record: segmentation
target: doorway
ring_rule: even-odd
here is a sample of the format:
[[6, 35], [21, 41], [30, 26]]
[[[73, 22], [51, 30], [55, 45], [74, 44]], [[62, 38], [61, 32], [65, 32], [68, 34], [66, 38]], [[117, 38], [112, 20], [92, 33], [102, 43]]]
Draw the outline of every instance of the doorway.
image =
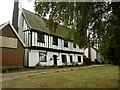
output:
[[53, 55], [54, 66], [55, 65], [57, 65], [57, 55]]

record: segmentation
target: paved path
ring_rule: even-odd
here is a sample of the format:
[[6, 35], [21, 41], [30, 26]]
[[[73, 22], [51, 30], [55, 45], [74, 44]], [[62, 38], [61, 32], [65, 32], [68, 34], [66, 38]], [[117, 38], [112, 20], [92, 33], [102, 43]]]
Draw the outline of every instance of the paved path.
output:
[[85, 66], [75, 67], [63, 68], [51, 69], [37, 70], [24, 71], [20, 72], [8, 73], [6, 73], [0, 74], [0, 79], [2, 79], [0, 82], [0, 83], [8, 80], [13, 80], [17, 78], [24, 77], [32, 75], [44, 74], [49, 73], [57, 72], [61, 71], [65, 71], [73, 69], [74, 71], [74, 69], [85, 68], [92, 67], [103, 66], [105, 65], [94, 65], [90, 66]]

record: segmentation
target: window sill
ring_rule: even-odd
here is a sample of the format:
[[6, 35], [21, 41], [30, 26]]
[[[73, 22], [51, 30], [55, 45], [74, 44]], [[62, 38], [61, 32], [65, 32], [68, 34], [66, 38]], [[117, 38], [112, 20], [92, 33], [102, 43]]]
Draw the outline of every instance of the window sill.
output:
[[46, 43], [43, 41], [36, 41], [40, 43]]

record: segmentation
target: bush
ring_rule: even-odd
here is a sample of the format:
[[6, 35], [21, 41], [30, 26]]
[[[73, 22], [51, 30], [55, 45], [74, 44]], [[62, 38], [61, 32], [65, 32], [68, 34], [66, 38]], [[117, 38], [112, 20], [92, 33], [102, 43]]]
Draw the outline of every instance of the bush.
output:
[[85, 66], [90, 65], [90, 59], [86, 57], [84, 57], [83, 60], [83, 65], [87, 65]]
[[17, 67], [3, 67], [2, 69], [2, 73], [13, 72], [19, 71], [23, 71], [27, 69], [26, 68], [21, 66], [19, 67], [15, 66]]
[[78, 64], [78, 62], [72, 62], [72, 66], [77, 66]]
[[94, 64], [98, 64], [100, 63], [96, 60], [98, 59], [94, 59]]

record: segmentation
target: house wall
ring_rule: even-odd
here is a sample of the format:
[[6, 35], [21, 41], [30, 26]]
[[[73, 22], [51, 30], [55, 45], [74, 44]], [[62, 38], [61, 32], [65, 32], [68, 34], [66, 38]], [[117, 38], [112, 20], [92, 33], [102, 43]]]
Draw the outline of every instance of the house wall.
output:
[[[0, 47], [1, 50], [2, 48], [2, 66], [23, 66], [24, 54], [24, 48], [20, 41], [18, 39], [11, 27], [8, 25], [6, 27], [1, 30], [0, 29], [0, 34], [2, 31], [2, 36], [7, 37], [8, 39], [8, 37], [13, 39], [13, 38], [17, 40], [17, 47], [15, 48], [16, 47], [12, 48], [14, 47], [8, 47], [10, 46], [6, 47], [5, 46], [3, 47], [4, 46]], [[4, 40], [3, 42], [5, 42]], [[14, 44], [16, 44], [15, 42]]]
[[28, 66], [29, 54], [29, 49], [25, 49], [24, 52], [25, 50], [24, 57], [24, 66], [28, 67], [26, 66]]
[[48, 35], [44, 35], [44, 40], [45, 42], [44, 43], [38, 42], [37, 43], [38, 36], [37, 32], [32, 32], [32, 46], [43, 47], [47, 47], [48, 49]]
[[[60, 38], [58, 38], [58, 46], [54, 45], [53, 44], [53, 36], [45, 34], [44, 33], [45, 43], [37, 42], [38, 32], [33, 32], [35, 31], [30, 32], [29, 30], [29, 26], [26, 20], [25, 21], [25, 16], [24, 18], [22, 14], [21, 13], [21, 18], [19, 22], [19, 29], [18, 33], [22, 39], [25, 43], [27, 47], [28, 47], [32, 46], [30, 45], [38, 47], [43, 47], [57, 49], [65, 50], [70, 51], [83, 52], [83, 50], [79, 48], [79, 47], [76, 43], [76, 48], [73, 47], [73, 42], [69, 41], [68, 42], [68, 47], [64, 47], [64, 40]], [[32, 43], [31, 41], [32, 38]], [[25, 31], [26, 30], [28, 31]]]
[[[23, 15], [21, 7], [20, 6], [22, 5], [19, 5], [19, 9], [18, 22], [18, 30], [19, 28], [18, 33], [19, 35], [25, 44], [26, 46], [25, 50], [24, 65], [27, 66], [34, 66], [38, 64], [39, 62], [39, 52], [46, 52], [47, 56], [46, 59], [47, 57], [47, 62], [40, 62], [40, 64], [44, 66], [45, 65], [54, 65], [54, 64], [53, 60], [50, 59], [54, 56], [52, 55], [56, 55], [58, 56], [57, 65], [63, 65], [61, 57], [62, 54], [63, 56], [63, 54], [67, 56], [67, 61], [70, 65], [70, 59], [69, 55], [71, 54], [68, 53], [62, 53], [49, 51], [41, 50], [34, 50], [36, 47], [36, 49], [40, 49], [40, 47], [45, 47], [46, 49], [51, 48], [56, 50], [57, 49], [58, 51], [62, 50], [67, 51], [82, 52], [81, 48], [80, 50], [77, 44], [75, 49], [73, 46], [73, 42], [69, 41], [68, 43], [68, 47], [64, 47], [64, 40], [60, 38], [58, 38], [58, 46], [54, 45], [53, 44], [53, 37], [50, 35], [45, 34], [44, 36], [45, 40], [45, 42], [43, 43], [37, 42], [38, 33], [37, 32], [39, 31], [35, 32], [34, 32], [30, 29], [33, 29], [29, 24], [27, 20], [25, 15]], [[72, 57], [73, 55], [73, 61], [78, 62], [78, 56], [81, 56], [82, 59], [82, 55], [78, 54], [75, 54], [71, 53]], [[83, 62], [82, 60], [81, 58], [81, 62]], [[81, 64], [83, 63], [78, 63]]]
[[31, 32], [28, 30], [29, 31], [25, 31], [24, 34], [24, 42], [26, 46], [26, 47], [30, 47], [31, 45]]
[[[29, 50], [29, 61], [27, 62], [29, 67], [31, 67], [36, 66], [39, 62], [41, 66], [50, 66], [54, 65], [54, 62], [53, 55], [57, 55], [57, 66], [61, 66], [65, 64], [62, 62], [62, 57], [60, 56], [65, 55], [66, 55], [67, 59], [67, 65], [72, 65], [72, 63], [70, 63], [70, 55], [74, 56], [73, 57], [73, 62], [78, 62], [78, 56], [81, 56], [81, 62], [78, 63], [78, 65], [82, 65], [83, 63], [83, 55], [78, 54], [74, 54], [70, 53], [72, 54], [64, 53], [56, 52], [41, 50]], [[39, 52], [45, 52], [46, 53], [47, 61], [45, 62], [40, 62], [39, 59]]]
[[29, 53], [29, 63], [28, 61], [29, 66], [36, 66], [38, 64], [39, 60], [39, 54], [37, 50], [30, 50]]
[[[81, 52], [84, 51], [80, 49], [78, 45], [77, 44], [75, 49], [73, 46], [73, 42], [69, 41], [68, 42], [68, 47], [64, 47], [64, 40], [60, 38], [58, 38], [58, 45], [53, 45], [53, 36], [50, 36], [46, 34], [44, 34], [44, 38], [45, 42], [44, 43], [40, 42], [37, 42], [38, 37], [38, 33], [33, 31], [32, 32], [32, 46], [41, 47], [45, 47], [47, 48], [58, 49], [62, 50], [71, 51]], [[27, 47], [28, 45], [28, 40], [29, 42], [31, 41], [27, 39], [29, 38], [27, 37], [30, 36], [30, 33], [29, 35], [30, 31], [26, 31], [25, 34], [25, 40]]]
[[18, 33], [19, 35], [22, 40], [26, 45], [27, 47], [29, 45], [27, 41], [28, 41], [28, 36], [30, 32], [31, 31], [26, 31], [25, 33], [25, 30], [29, 30], [30, 29], [27, 23], [22, 14], [21, 12], [19, 19], [19, 23], [18, 21], [19, 25], [18, 23], [18, 30], [19, 28]]
[[62, 55], [66, 55], [67, 63], [67, 65], [70, 65], [70, 58], [68, 53], [60, 53], [60, 64], [63, 65], [65, 64], [62, 62]]
[[91, 57], [92, 61], [95, 61], [96, 57], [96, 52], [92, 47], [91, 50]]
[[[51, 66], [54, 65], [53, 56], [53, 55], [57, 55], [58, 56], [57, 59], [57, 65], [59, 66], [61, 62], [60, 61], [60, 53], [47, 51], [47, 66]], [[44, 64], [45, 64], [45, 63], [44, 62]]]
[[[25, 42], [27, 47], [31, 47], [31, 45], [37, 48], [42, 47], [54, 49], [59, 50], [71, 51], [82, 52], [81, 48], [80, 50], [78, 45], [77, 44], [75, 49], [73, 46], [73, 42], [69, 41], [68, 42], [68, 47], [64, 47], [64, 40], [60, 38], [58, 38], [58, 45], [56, 46], [57, 45], [53, 45], [53, 36], [49, 36], [46, 34], [44, 34], [44, 41], [45, 41], [44, 43], [40, 42], [37, 42], [38, 37], [38, 33], [33, 31], [31, 33], [29, 30], [24, 32], [25, 34]], [[46, 52], [47, 54], [47, 62], [40, 62], [40, 65], [45, 66], [50, 66], [54, 65], [54, 61], [50, 59], [53, 58], [53, 55], [57, 55], [58, 56], [57, 60], [58, 58], [57, 62], [57, 66], [59, 66], [63, 65], [62, 60], [61, 54], [62, 55], [66, 55], [67, 57], [67, 61], [68, 65], [73, 65], [70, 62], [70, 56], [69, 56], [70, 54], [68, 53], [60, 53], [59, 51], [57, 52], [47, 51], [47, 53], [44, 49], [43, 52]], [[25, 52], [25, 57], [27, 58], [26, 62], [28, 63], [25, 65], [32, 66], [36, 66], [39, 62], [39, 52], [40, 52], [43, 50], [37, 50], [32, 49], [28, 50], [27, 52]], [[71, 53], [72, 57], [73, 55], [73, 62], [78, 62], [78, 56], [81, 56], [81, 63], [78, 63], [80, 66], [83, 62], [83, 56], [79, 54], [75, 54]], [[26, 56], [28, 51], [29, 51], [29, 57]]]
[[[37, 41], [38, 37], [38, 31], [32, 30], [29, 29], [29, 24], [28, 26], [26, 19], [25, 21], [25, 16], [24, 18], [22, 14], [21, 17], [21, 19], [19, 25], [19, 33], [25, 43], [26, 47], [30, 48], [31, 47], [36, 47], [36, 49], [42, 47], [49, 49], [48, 48], [59, 50], [70, 51], [78, 52], [82, 52], [84, 51], [80, 49], [78, 45], [77, 44], [75, 49], [73, 46], [73, 42], [69, 41], [68, 42], [68, 47], [64, 47], [64, 39], [60, 38], [58, 38], [58, 45], [53, 45], [53, 36], [46, 34], [44, 34], [44, 43], [40, 42]], [[47, 52], [45, 50], [41, 51], [43, 50], [26, 49], [25, 50], [25, 61], [24, 65], [27, 66], [34, 66], [38, 64], [39, 62], [39, 52], [45, 52], [47, 53], [47, 62], [40, 62], [40, 63], [43, 67], [44, 65], [49, 66], [54, 65], [54, 61], [50, 59], [53, 58], [53, 55], [57, 55], [58, 56], [57, 65], [59, 66], [63, 65], [62, 61], [61, 57], [62, 59], [61, 55], [63, 54], [67, 56], [67, 59], [68, 65], [71, 65], [70, 60], [70, 56], [69, 56], [70, 54], [68, 53], [63, 53], [48, 51]], [[71, 53], [72, 57], [73, 55], [73, 62], [78, 62], [78, 57], [79, 55], [81, 56], [81, 63], [78, 64], [81, 65], [83, 61], [82, 60], [83, 60], [82, 57], [83, 56], [79, 54], [75, 54]]]
[[59, 49], [63, 49], [60, 47], [62, 47], [62, 43], [60, 38], [58, 38], [58, 46], [54, 45], [53, 44], [53, 36], [49, 36], [49, 48]]
[[[96, 58], [96, 51], [92, 48], [90, 48], [91, 52], [91, 59], [93, 62]], [[84, 55], [88, 58], [88, 49], [87, 47], [84, 51]]]
[[8, 48], [6, 47], [11, 48], [17, 48], [17, 44], [18, 40], [15, 38], [8, 37], [2, 36], [0, 36], [0, 37], [2, 40], [2, 42], [0, 42], [0, 47], [5, 47]]

